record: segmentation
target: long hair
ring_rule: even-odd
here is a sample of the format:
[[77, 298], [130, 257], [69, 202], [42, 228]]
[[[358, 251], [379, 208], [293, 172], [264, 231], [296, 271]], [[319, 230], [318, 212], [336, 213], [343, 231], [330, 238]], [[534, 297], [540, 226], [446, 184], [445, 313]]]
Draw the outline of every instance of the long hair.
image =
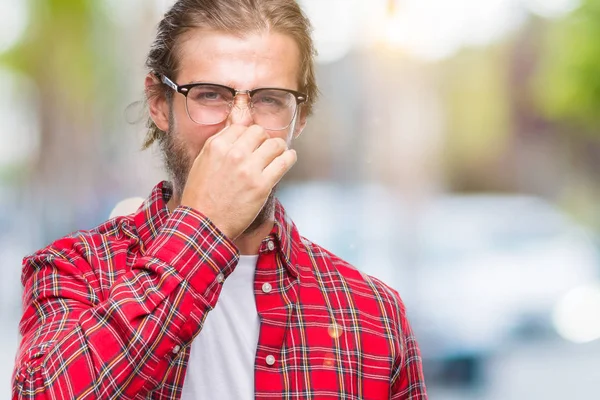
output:
[[[186, 32], [197, 28], [217, 31], [240, 36], [251, 33], [270, 31], [287, 35], [295, 41], [300, 51], [300, 75], [298, 79], [299, 90], [307, 94], [308, 100], [303, 106], [306, 113], [310, 115], [318, 94], [314, 66], [316, 51], [311, 37], [312, 25], [295, 0], [178, 0], [164, 16], [158, 25], [156, 37], [147, 56], [146, 65], [150, 72], [176, 78], [178, 68], [180, 39]], [[152, 119], [148, 117], [148, 132], [142, 148], [148, 148], [156, 141], [161, 142], [166, 134], [155, 125]], [[173, 94], [163, 83], [156, 83], [147, 92], [147, 97], [163, 96], [170, 102]]]

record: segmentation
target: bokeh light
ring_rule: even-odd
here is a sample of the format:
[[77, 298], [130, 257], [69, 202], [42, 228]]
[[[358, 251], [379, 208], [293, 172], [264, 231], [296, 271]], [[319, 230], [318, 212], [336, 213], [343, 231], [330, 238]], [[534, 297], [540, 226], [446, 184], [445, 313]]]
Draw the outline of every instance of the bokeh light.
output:
[[558, 303], [555, 309], [553, 317], [555, 326], [559, 334], [566, 339], [576, 343], [585, 343], [600, 339], [600, 284], [592, 284], [573, 289], [564, 296]]
[[28, 2], [23, 0], [2, 0], [0, 3], [0, 54], [12, 47], [21, 39], [28, 25]]
[[137, 210], [141, 205], [145, 199], [140, 197], [134, 197], [130, 198], [127, 198], [123, 200], [118, 202], [112, 210], [108, 218], [113, 218], [119, 216], [125, 216], [133, 213], [137, 211]]
[[357, 32], [356, 25], [356, 8], [352, 6], [357, 0], [300, 0], [303, 8], [313, 24], [314, 31], [313, 36], [318, 53], [318, 62], [325, 64], [332, 63], [341, 59], [349, 52], [354, 43], [354, 37]]

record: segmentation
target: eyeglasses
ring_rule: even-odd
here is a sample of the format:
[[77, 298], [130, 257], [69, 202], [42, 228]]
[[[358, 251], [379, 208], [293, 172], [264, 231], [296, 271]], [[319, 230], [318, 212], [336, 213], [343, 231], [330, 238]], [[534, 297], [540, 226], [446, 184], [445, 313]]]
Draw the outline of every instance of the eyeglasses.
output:
[[196, 83], [184, 85], [178, 85], [164, 75], [160, 75], [161, 81], [172, 89], [186, 97], [186, 110], [189, 117], [193, 122], [202, 125], [214, 125], [225, 121], [233, 108], [235, 97], [239, 94], [246, 94], [249, 98], [248, 106], [255, 123], [268, 130], [283, 130], [289, 127], [297, 113], [298, 105], [306, 102], [307, 98], [305, 94], [288, 89], [274, 88], [262, 88], [240, 91], [227, 86], [209, 83]]

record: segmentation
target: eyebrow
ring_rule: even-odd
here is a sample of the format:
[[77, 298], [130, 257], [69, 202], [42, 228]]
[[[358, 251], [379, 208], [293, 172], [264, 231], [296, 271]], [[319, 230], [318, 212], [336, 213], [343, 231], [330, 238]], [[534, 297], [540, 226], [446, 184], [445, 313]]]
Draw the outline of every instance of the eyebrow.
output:
[[217, 82], [202, 80], [194, 80], [186, 82], [186, 85], [197, 84], [217, 84]]
[[[235, 90], [239, 90], [233, 83], [232, 81], [227, 81], [224, 83], [217, 82], [213, 81], [199, 80], [194, 80], [187, 83], [186, 84], [186, 85], [197, 84], [215, 84], [225, 86], [231, 88]], [[280, 89], [297, 91], [299, 89], [292, 89], [280, 86], [266, 86], [262, 85], [264, 86], [257, 86], [246, 90], [250, 90], [250, 91], [258, 89], [271, 89], [275, 88]], [[245, 90], [247, 89], [242, 89]]]
[[227, 81], [223, 83], [222, 82], [205, 80], [199, 79], [193, 79], [191, 80], [186, 82], [186, 84], [202, 84], [206, 83], [211, 84], [217, 84], [232, 87], [230, 88], [235, 88], [234, 84], [233, 86], [233, 81]]

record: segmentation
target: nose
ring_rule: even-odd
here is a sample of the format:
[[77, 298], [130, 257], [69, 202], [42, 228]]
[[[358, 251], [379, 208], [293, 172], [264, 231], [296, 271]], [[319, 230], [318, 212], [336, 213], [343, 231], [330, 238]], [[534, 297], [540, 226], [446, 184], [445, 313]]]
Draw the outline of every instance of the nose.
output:
[[244, 93], [238, 93], [234, 99], [231, 111], [228, 117], [228, 124], [235, 124], [247, 126], [250, 126], [254, 123], [249, 101], [249, 96]]

